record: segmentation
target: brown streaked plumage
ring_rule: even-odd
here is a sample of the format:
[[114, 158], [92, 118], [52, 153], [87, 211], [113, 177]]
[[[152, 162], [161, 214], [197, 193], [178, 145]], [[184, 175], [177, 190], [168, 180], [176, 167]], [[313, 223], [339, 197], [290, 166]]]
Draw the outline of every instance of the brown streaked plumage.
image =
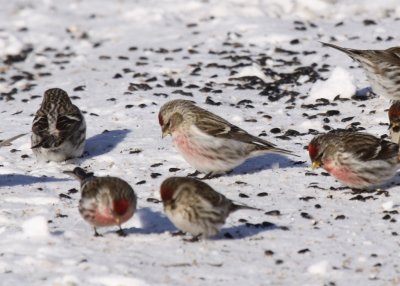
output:
[[314, 137], [308, 145], [308, 150], [313, 168], [322, 167], [344, 184], [353, 188], [361, 189], [382, 184], [387, 180], [393, 177], [399, 167], [399, 145], [386, 140], [381, 139], [367, 133], [344, 130], [334, 130], [325, 134], [321, 134]]
[[54, 88], [46, 91], [40, 108], [37, 112], [32, 125], [32, 134], [31, 138], [32, 144], [32, 149], [37, 158], [47, 161], [62, 161], [81, 156], [84, 150], [86, 134], [86, 124], [83, 115], [77, 106], [73, 105], [68, 95], [64, 90], [58, 88]]
[[324, 45], [334, 48], [343, 52], [355, 60], [360, 63], [366, 74], [373, 91], [377, 94], [392, 100], [400, 100], [400, 47], [393, 47], [383, 50], [362, 50], [345, 48], [329, 43], [321, 43]]
[[222, 118], [204, 109], [196, 106], [193, 102], [186, 100], [173, 100], [164, 104], [159, 111], [158, 119], [162, 130], [163, 137], [169, 134], [172, 135], [174, 143], [185, 159], [191, 165], [197, 170], [208, 174], [206, 177], [224, 173], [231, 170], [241, 164], [247, 159], [253, 157], [269, 153], [294, 154], [287, 150], [279, 148], [275, 145], [267, 141], [252, 135]]
[[120, 225], [130, 219], [136, 211], [137, 201], [136, 194], [130, 185], [122, 179], [114, 177], [97, 177], [92, 174], [94, 173], [87, 173], [82, 169], [77, 167], [72, 171], [65, 171], [64, 173], [71, 175], [79, 180], [81, 184], [81, 198], [79, 202], [79, 211], [84, 220], [91, 224], [94, 229], [95, 236], [98, 236], [97, 227], [117, 225], [119, 227], [118, 234], [124, 236], [126, 236]]
[[227, 217], [233, 212], [242, 209], [248, 209], [259, 210], [252, 207], [236, 204], [221, 194], [216, 191], [207, 184], [194, 178], [184, 177], [170, 177], [163, 181], [160, 188], [160, 193], [166, 215], [179, 230], [192, 234], [194, 238], [201, 237], [205, 238], [216, 235], [225, 222]]

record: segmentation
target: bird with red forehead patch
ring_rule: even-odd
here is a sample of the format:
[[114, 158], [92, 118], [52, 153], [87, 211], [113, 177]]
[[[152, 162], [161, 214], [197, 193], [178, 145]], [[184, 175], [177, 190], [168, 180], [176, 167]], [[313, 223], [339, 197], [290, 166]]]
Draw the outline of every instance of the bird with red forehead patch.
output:
[[68, 174], [78, 179], [81, 185], [81, 198], [79, 202], [79, 211], [84, 220], [93, 226], [95, 236], [100, 236], [97, 231], [97, 227], [101, 227], [117, 225], [119, 229], [117, 232], [121, 237], [126, 235], [121, 226], [121, 224], [130, 219], [136, 211], [137, 203], [137, 198], [134, 191], [130, 185], [122, 179], [114, 177], [97, 177], [90, 173], [85, 172], [82, 168], [77, 167], [72, 171], [65, 171], [64, 173]]
[[391, 141], [395, 143], [399, 144], [400, 140], [400, 100], [394, 100], [388, 111], [389, 122], [390, 122], [389, 126]]
[[200, 237], [205, 238], [216, 235], [225, 222], [228, 216], [233, 212], [237, 210], [243, 209], [260, 210], [255, 208], [244, 205], [235, 204], [223, 195], [219, 193], [207, 184], [199, 180], [188, 177], [171, 177], [163, 181], [160, 188], [160, 193], [166, 215], [177, 228], [181, 231], [189, 233], [193, 236], [192, 241], [197, 241]]
[[370, 134], [348, 130], [334, 130], [327, 133], [315, 136], [308, 145], [308, 150], [313, 169], [322, 167], [343, 184], [352, 188], [361, 189], [379, 185], [383, 183], [394, 176], [399, 167], [399, 145], [376, 137]]
[[187, 162], [197, 170], [206, 174], [205, 178], [209, 178], [230, 171], [241, 164], [246, 160], [253, 157], [271, 153], [289, 154], [293, 155], [291, 151], [279, 148], [275, 145], [267, 141], [252, 135], [222, 118], [210, 112], [195, 105], [192, 101], [186, 100], [173, 100], [166, 103], [161, 107], [158, 117], [162, 132], [162, 138], [168, 135], [172, 136], [174, 144]]
[[333, 48], [345, 53], [360, 64], [366, 74], [373, 91], [377, 94], [392, 100], [400, 100], [400, 47], [394, 47], [383, 50], [364, 50], [345, 48], [328, 43], [322, 43], [322, 44]]

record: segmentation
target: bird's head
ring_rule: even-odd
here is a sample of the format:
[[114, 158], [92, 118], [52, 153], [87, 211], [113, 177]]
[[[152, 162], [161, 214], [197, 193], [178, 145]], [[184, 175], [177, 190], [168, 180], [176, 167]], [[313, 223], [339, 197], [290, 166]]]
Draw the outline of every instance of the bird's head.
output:
[[312, 169], [315, 169], [323, 166], [323, 162], [322, 160], [324, 153], [325, 148], [325, 144], [323, 144], [322, 135], [317, 135], [319, 136], [314, 137], [308, 146], [308, 150], [309, 156], [311, 160], [312, 165]]
[[158, 117], [159, 124], [162, 130], [162, 139], [168, 135], [172, 135], [173, 132], [180, 128], [184, 120], [184, 115], [187, 110], [187, 106], [193, 106], [193, 103], [191, 101], [183, 100], [173, 100], [168, 102], [162, 106], [159, 112]]
[[176, 177], [170, 177], [163, 181], [160, 187], [160, 192], [161, 200], [162, 200], [164, 204], [173, 200], [174, 194], [179, 184], [179, 183]]
[[399, 132], [400, 130], [400, 101], [394, 101], [392, 105], [390, 107], [388, 111], [388, 115], [390, 123], [389, 128], [393, 130], [395, 132]]

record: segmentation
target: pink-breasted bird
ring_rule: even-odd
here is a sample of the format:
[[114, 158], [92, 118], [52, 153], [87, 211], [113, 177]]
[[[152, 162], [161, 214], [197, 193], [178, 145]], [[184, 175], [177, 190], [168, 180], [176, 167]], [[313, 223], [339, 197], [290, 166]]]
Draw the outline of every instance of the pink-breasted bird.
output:
[[166, 215], [179, 230], [189, 233], [193, 236], [194, 240], [200, 237], [206, 238], [217, 234], [229, 215], [236, 210], [245, 209], [260, 210], [255, 208], [244, 205], [235, 204], [223, 195], [219, 193], [203, 181], [188, 177], [170, 177], [163, 181], [160, 188], [160, 193]]
[[135, 193], [131, 186], [125, 181], [116, 177], [97, 177], [90, 173], [85, 172], [82, 168], [77, 167], [72, 171], [64, 171], [64, 173], [68, 174], [78, 179], [81, 185], [81, 198], [79, 202], [79, 211], [84, 220], [93, 226], [95, 236], [99, 236], [96, 228], [101, 227], [117, 225], [120, 229], [116, 232], [122, 236], [126, 236], [120, 225], [130, 219], [136, 211], [137, 203], [137, 198]]
[[399, 145], [389, 141], [378, 138], [370, 134], [366, 133], [347, 130], [334, 130], [327, 133], [315, 136], [308, 145], [308, 150], [313, 169], [319, 167], [323, 168], [343, 184], [352, 188], [361, 189], [379, 185], [383, 183], [394, 176], [399, 167]]
[[224, 119], [204, 109], [197, 106], [192, 101], [179, 99], [167, 102], [161, 107], [158, 117], [162, 132], [162, 138], [170, 134], [175, 145], [186, 161], [198, 171], [206, 173], [206, 178], [225, 173], [240, 165], [246, 160], [250, 158], [268, 153], [293, 154], [290, 151], [276, 147], [276, 145], [250, 134], [244, 130], [230, 123]]

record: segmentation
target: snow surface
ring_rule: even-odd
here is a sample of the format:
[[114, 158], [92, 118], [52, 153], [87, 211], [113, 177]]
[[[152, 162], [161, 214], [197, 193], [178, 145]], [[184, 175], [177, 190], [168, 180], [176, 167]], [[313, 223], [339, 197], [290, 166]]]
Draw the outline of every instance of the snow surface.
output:
[[[400, 8], [397, 0], [367, 2], [360, 0], [298, 0], [238, 0], [220, 1], [168, 0], [108, 1], [0, 0], [0, 119], [2, 123], [0, 138], [5, 139], [28, 131], [45, 89], [56, 87], [64, 88], [85, 113], [89, 131], [84, 158], [61, 163], [37, 163], [32, 154], [28, 135], [0, 149], [0, 285], [398, 285], [400, 281], [399, 222], [398, 222], [400, 179], [396, 178], [386, 186], [386, 190], [357, 193], [345, 188], [321, 170], [311, 171], [305, 147], [315, 134], [332, 128], [361, 127], [378, 136], [387, 134], [389, 101], [368, 92], [369, 83], [358, 65], [342, 53], [321, 45], [318, 41], [331, 42], [348, 47], [380, 49], [398, 45]], [[233, 200], [265, 210], [264, 212], [244, 211], [234, 213], [216, 238], [196, 243], [185, 242], [169, 233], [176, 230], [163, 213], [158, 190], [160, 183], [170, 175], [185, 175], [194, 171], [182, 158], [173, 146], [170, 138], [162, 140], [156, 116], [162, 104], [177, 97], [189, 99], [249, 131], [298, 154], [300, 158], [272, 155], [255, 158], [238, 167], [229, 175], [207, 181], [210, 185]], [[99, 229], [104, 237], [94, 237], [91, 227], [82, 220], [78, 212], [79, 183], [61, 173], [77, 165], [90, 169], [98, 175], [111, 175], [121, 177], [133, 186], [139, 198], [138, 213], [124, 225], [129, 235], [123, 238], [115, 234], [116, 228]], [[348, 92], [337, 98], [331, 96], [342, 93], [344, 86]], [[356, 98], [350, 95], [355, 86], [358, 92]]]

